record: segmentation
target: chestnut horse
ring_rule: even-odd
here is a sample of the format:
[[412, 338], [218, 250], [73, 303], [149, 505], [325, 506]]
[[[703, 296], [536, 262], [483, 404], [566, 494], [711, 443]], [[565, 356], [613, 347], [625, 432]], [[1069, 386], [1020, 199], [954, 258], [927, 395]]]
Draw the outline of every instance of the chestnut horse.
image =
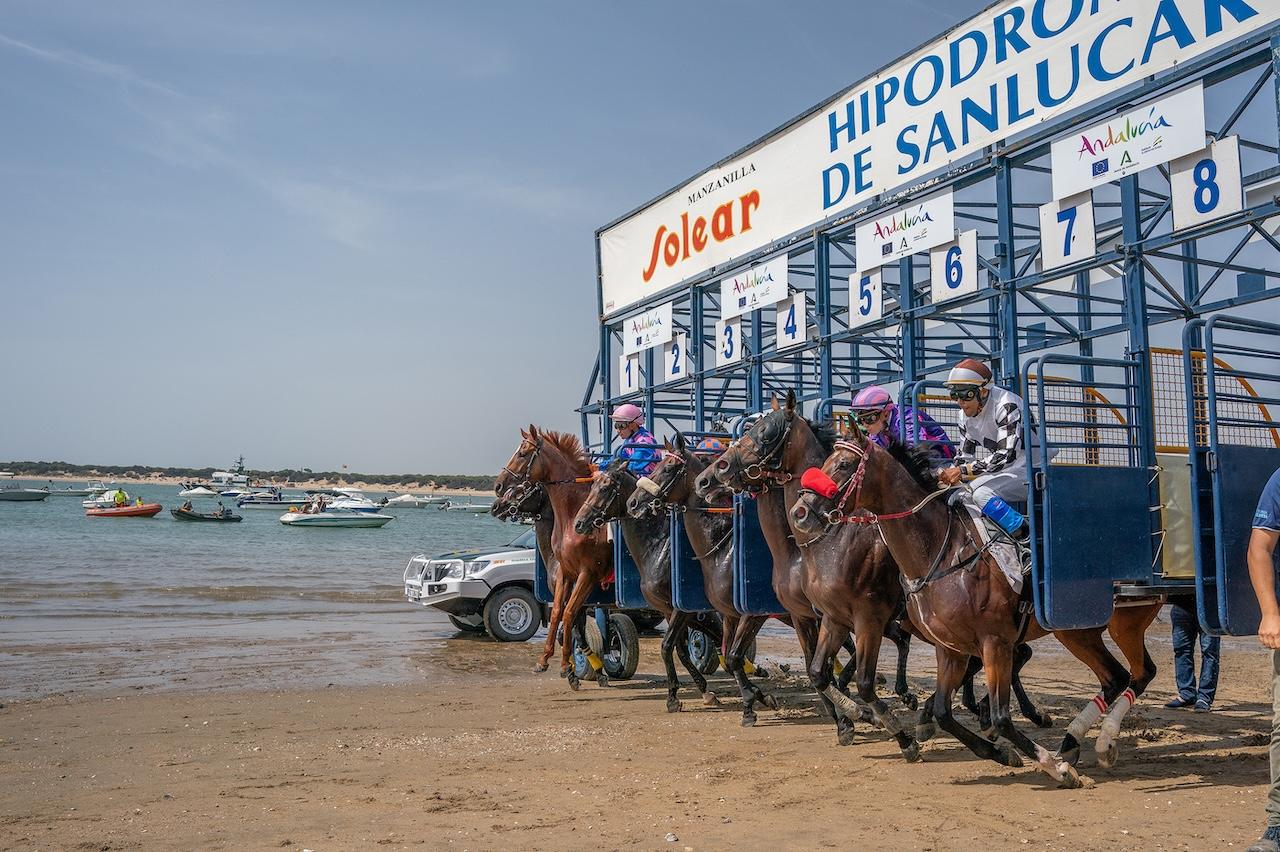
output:
[[1010, 766], [1022, 765], [1017, 753], [1006, 744], [997, 744], [964, 727], [952, 714], [952, 699], [972, 656], [980, 656], [984, 664], [994, 729], [1063, 786], [1078, 787], [1081, 783], [1074, 766], [1079, 756], [1079, 741], [1109, 706], [1096, 746], [1100, 765], [1113, 766], [1119, 751], [1114, 743], [1123, 717], [1154, 676], [1155, 666], [1145, 648], [1144, 634], [1162, 604], [1158, 601], [1115, 609], [1107, 629], [1129, 664], [1128, 671], [1113, 657], [1102, 640], [1103, 628], [1051, 631], [1068, 650], [1096, 673], [1101, 691], [1071, 723], [1056, 756], [1015, 728], [1009, 711], [1015, 645], [1050, 634], [1029, 612], [1020, 615], [1020, 599], [981, 540], [967, 512], [936, 496], [942, 494], [925, 448], [881, 447], [857, 430], [844, 434], [818, 475], [805, 474], [821, 494], [806, 488], [790, 512], [797, 529], [814, 535], [842, 520], [876, 524], [905, 578], [911, 619], [936, 644], [938, 688], [922, 711], [922, 724], [930, 716], [977, 755]]
[[[613, 520], [619, 519], [623, 540], [639, 571], [641, 591], [649, 607], [661, 613], [668, 623], [661, 647], [667, 685], [667, 710], [674, 713], [682, 708], [678, 696], [679, 682], [673, 658], [677, 654], [707, 703], [716, 704], [715, 695], [709, 691], [705, 677], [691, 661], [688, 651], [688, 626], [695, 614], [675, 609], [672, 599], [670, 522], [665, 515], [646, 514], [638, 519], [627, 514], [626, 502], [636, 490], [638, 477], [631, 471], [629, 459], [616, 459], [596, 476], [586, 500], [578, 511], [574, 525], [576, 533], [586, 535]], [[709, 623], [701, 627], [710, 630], [719, 626]], [[712, 633], [718, 644], [720, 637]]]
[[[534, 671], [545, 671], [554, 650], [556, 635], [562, 624], [575, 624], [590, 591], [609, 576], [612, 568], [612, 548], [601, 529], [582, 536], [573, 529], [573, 521], [589, 490], [591, 468], [579, 440], [573, 435], [551, 431], [540, 431], [531, 424], [528, 430], [521, 430], [522, 442], [496, 479], [495, 491], [500, 501], [514, 489], [517, 501], [522, 490], [541, 484], [546, 490], [553, 514], [551, 549], [558, 566], [558, 575], [544, 649]], [[561, 674], [575, 691], [579, 682], [570, 660], [572, 631], [566, 630], [561, 650]], [[602, 668], [597, 674], [598, 684], [607, 685], [607, 677]]]

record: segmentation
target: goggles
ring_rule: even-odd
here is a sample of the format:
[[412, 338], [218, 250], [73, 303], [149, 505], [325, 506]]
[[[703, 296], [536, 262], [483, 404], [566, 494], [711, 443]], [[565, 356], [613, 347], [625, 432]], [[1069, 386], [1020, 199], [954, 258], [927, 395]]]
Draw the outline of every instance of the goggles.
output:
[[867, 410], [853, 413], [853, 419], [858, 423], [862, 425], [869, 425], [879, 420], [884, 412], [883, 408], [878, 410]]
[[613, 428], [617, 431], [621, 431], [635, 424], [635, 421], [615, 421], [613, 424]]
[[981, 386], [976, 386], [954, 387], [949, 388], [949, 395], [952, 400], [959, 401], [970, 401], [978, 398], [980, 394]]

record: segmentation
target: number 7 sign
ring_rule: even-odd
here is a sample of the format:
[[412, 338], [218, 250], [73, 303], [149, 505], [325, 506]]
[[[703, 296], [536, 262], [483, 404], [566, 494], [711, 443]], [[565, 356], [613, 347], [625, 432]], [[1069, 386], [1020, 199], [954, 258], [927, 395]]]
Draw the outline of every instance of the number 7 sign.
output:
[[1041, 236], [1041, 269], [1046, 270], [1078, 262], [1097, 254], [1094, 211], [1091, 190], [1078, 195], [1047, 203], [1039, 208], [1039, 216]]

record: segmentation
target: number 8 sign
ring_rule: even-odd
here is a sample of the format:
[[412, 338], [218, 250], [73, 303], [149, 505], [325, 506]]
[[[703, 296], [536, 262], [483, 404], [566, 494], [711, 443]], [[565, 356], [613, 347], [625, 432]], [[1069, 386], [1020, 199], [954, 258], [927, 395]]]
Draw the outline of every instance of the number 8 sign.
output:
[[1239, 212], [1243, 209], [1243, 195], [1238, 137], [1233, 136], [1212, 143], [1204, 149], [1172, 162], [1170, 180], [1174, 230], [1181, 230]]
[[960, 233], [957, 239], [930, 252], [930, 278], [932, 302], [937, 304], [978, 290], [979, 271], [976, 229]]

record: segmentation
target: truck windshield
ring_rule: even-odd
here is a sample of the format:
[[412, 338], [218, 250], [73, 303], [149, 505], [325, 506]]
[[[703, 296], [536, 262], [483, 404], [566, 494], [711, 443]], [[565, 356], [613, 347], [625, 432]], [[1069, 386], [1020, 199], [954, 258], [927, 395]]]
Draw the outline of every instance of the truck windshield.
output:
[[508, 545], [512, 547], [533, 548], [536, 546], [535, 530], [532, 527], [527, 529]]

